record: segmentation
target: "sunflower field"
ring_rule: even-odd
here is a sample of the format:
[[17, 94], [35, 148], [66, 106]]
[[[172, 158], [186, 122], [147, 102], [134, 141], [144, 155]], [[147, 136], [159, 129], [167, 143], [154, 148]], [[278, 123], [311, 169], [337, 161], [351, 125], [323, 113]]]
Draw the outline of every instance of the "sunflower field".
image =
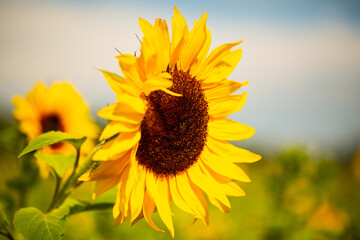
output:
[[[174, 208], [174, 222], [177, 239], [324, 239], [360, 239], [360, 214], [358, 204], [360, 200], [360, 194], [358, 190], [360, 185], [360, 154], [355, 152], [348, 155], [335, 157], [330, 155], [312, 156], [305, 146], [293, 146], [276, 152], [245, 168], [252, 179], [252, 183], [243, 183], [239, 185], [246, 191], [246, 196], [238, 198], [230, 198], [232, 208], [226, 215], [213, 206], [209, 207], [209, 227], [199, 221], [193, 222], [192, 217]], [[55, 180], [51, 174], [45, 181], [41, 176], [39, 168], [33, 158], [17, 159], [18, 155], [26, 143], [26, 138], [18, 129], [17, 125], [12, 122], [1, 120], [1, 167], [2, 171], [0, 184], [1, 228], [13, 228], [14, 213], [19, 209], [29, 206], [36, 207], [45, 212], [51, 201]], [[79, 206], [79, 212], [66, 218], [66, 229], [62, 239], [172, 239], [170, 234], [161, 234], [153, 231], [143, 219], [133, 226], [129, 227], [129, 219], [115, 229], [112, 214], [113, 197], [117, 192], [113, 190], [96, 199], [93, 204], [100, 203], [95, 210], [83, 211]], [[91, 194], [94, 183], [85, 183], [70, 196], [84, 202], [92, 201]], [[154, 213], [154, 222], [160, 223], [160, 217]], [[9, 239], [0, 234], [0, 239]]]

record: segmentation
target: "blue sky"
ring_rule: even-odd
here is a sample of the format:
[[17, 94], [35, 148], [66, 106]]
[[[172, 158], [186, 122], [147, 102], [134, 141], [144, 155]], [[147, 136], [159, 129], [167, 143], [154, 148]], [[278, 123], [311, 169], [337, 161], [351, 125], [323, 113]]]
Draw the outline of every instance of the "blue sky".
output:
[[36, 81], [41, 80], [49, 84], [55, 80], [70, 79], [90, 104], [93, 113], [107, 104], [114, 102], [114, 96], [106, 82], [94, 68], [101, 68], [121, 74], [116, 61], [114, 46], [123, 52], [134, 53], [140, 46], [135, 34], [141, 36], [137, 18], [142, 17], [152, 22], [158, 17], [165, 19], [170, 24], [174, 4], [180, 9], [190, 26], [199, 18], [203, 9], [209, 13], [208, 25], [212, 34], [212, 48], [224, 43], [242, 40], [243, 57], [230, 79], [244, 81], [251, 78], [251, 82], [245, 89], [248, 93], [248, 100], [244, 108], [232, 118], [255, 127], [257, 132], [254, 138], [246, 140], [244, 144], [258, 144], [271, 148], [296, 143], [304, 143], [314, 148], [349, 148], [360, 145], [360, 93], [360, 6], [359, 1], [264, 1], [170, 1], [166, 0], [148, 1], [16, 1], [3, 0], [0, 4], [0, 96], [2, 112], [12, 113], [11, 97], [15, 94], [22, 95], [31, 88]]

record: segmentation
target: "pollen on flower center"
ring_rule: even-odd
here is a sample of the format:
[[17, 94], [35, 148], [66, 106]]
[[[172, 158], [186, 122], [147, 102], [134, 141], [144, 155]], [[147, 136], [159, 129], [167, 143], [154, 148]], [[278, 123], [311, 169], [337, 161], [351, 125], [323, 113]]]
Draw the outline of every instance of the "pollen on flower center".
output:
[[41, 123], [42, 131], [43, 133], [54, 130], [55, 131], [63, 131], [63, 127], [60, 119], [56, 114], [52, 114], [50, 115], [49, 115], [42, 117], [40, 121]]
[[[42, 130], [42, 134], [43, 133], [50, 131], [64, 131], [64, 128], [62, 123], [61, 120], [58, 115], [54, 114], [50, 114], [50, 115], [43, 116], [40, 121]], [[51, 145], [51, 148], [55, 149], [61, 147], [63, 143], [61, 142], [54, 144]]]
[[154, 173], [164, 177], [171, 174], [175, 175], [187, 169], [196, 162], [206, 142], [207, 130], [209, 118], [208, 111], [208, 105], [202, 88], [199, 82], [188, 73], [182, 71], [174, 70], [169, 72], [172, 76], [173, 85], [170, 90], [183, 96], [179, 97], [170, 95], [160, 90], [152, 92], [147, 98], [148, 107], [141, 125], [141, 138], [136, 156], [139, 163]]

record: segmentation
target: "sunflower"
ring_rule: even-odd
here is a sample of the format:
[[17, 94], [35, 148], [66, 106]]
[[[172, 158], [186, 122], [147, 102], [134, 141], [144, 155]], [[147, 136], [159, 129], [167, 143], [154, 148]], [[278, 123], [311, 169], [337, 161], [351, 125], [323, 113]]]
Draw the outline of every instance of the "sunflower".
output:
[[[13, 103], [15, 107], [13, 115], [15, 119], [19, 122], [20, 131], [26, 135], [29, 141], [43, 133], [54, 130], [69, 133], [75, 137], [80, 137], [87, 136], [88, 138], [85, 142], [82, 149], [82, 156], [93, 150], [94, 145], [93, 141], [97, 137], [98, 127], [91, 118], [89, 114], [89, 110], [82, 98], [70, 83], [64, 82], [62, 83], [55, 83], [48, 88], [43, 83], [37, 83], [32, 92], [27, 93], [25, 97], [17, 96], [13, 97]], [[43, 153], [50, 154], [57, 154], [70, 155], [76, 153], [74, 147], [67, 143], [58, 143], [49, 146], [42, 149]], [[44, 177], [46, 173], [42, 172]]]
[[247, 92], [237, 95], [230, 95], [248, 82], [240, 83], [227, 79], [241, 58], [242, 50], [230, 50], [243, 41], [221, 45], [208, 54], [211, 40], [210, 32], [206, 26], [207, 14], [203, 14], [190, 31], [185, 20], [175, 6], [172, 21], [172, 31], [171, 42], [167, 25], [164, 20], [156, 19], [154, 26], [140, 17], [139, 24], [143, 34], [140, 57], [124, 53], [117, 57], [124, 78], [103, 70], [104, 76], [117, 96], [117, 102], [102, 109], [97, 113], [100, 117], [110, 120], [100, 136], [100, 140], [112, 138], [94, 156], [94, 161], [103, 161], [97, 168], [82, 177], [83, 181], [96, 181], [93, 197], [98, 196], [117, 185], [117, 195], [113, 210], [116, 226], [130, 217], [130, 224], [133, 224], [143, 217], [151, 227], [158, 231], [163, 232], [154, 223], [151, 218], [156, 206], [160, 217], [174, 238], [174, 232], [170, 205], [171, 199], [177, 207], [208, 224], [208, 208], [204, 193], [210, 203], [227, 213], [231, 206], [227, 196], [243, 196], [244, 192], [233, 180], [249, 182], [249, 178], [236, 163], [241, 162], [253, 162], [259, 160], [260, 156], [230, 144], [225, 140], [242, 140], [250, 137], [256, 132], [253, 128], [226, 118], [230, 114], [235, 113], [243, 107]]

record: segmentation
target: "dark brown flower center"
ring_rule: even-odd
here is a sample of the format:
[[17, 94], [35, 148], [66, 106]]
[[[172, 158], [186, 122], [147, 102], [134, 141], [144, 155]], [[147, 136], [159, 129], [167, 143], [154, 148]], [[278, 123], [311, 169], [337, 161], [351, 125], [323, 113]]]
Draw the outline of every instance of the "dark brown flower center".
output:
[[[41, 122], [42, 132], [43, 133], [51, 131], [64, 131], [64, 128], [62, 124], [61, 120], [59, 116], [55, 114], [51, 114], [49, 115], [43, 116], [40, 121]], [[56, 149], [61, 147], [63, 143], [61, 142], [54, 144], [51, 145], [51, 148]]]
[[172, 174], [175, 175], [187, 169], [196, 162], [206, 142], [207, 131], [207, 127], [209, 119], [208, 110], [208, 106], [204, 92], [199, 82], [188, 73], [176, 70], [169, 72], [172, 76], [173, 85], [169, 90], [182, 95], [179, 97], [168, 94], [161, 90], [155, 91], [147, 96], [147, 110], [141, 125], [141, 138], [136, 156], [139, 163], [156, 174], [165, 177]]

